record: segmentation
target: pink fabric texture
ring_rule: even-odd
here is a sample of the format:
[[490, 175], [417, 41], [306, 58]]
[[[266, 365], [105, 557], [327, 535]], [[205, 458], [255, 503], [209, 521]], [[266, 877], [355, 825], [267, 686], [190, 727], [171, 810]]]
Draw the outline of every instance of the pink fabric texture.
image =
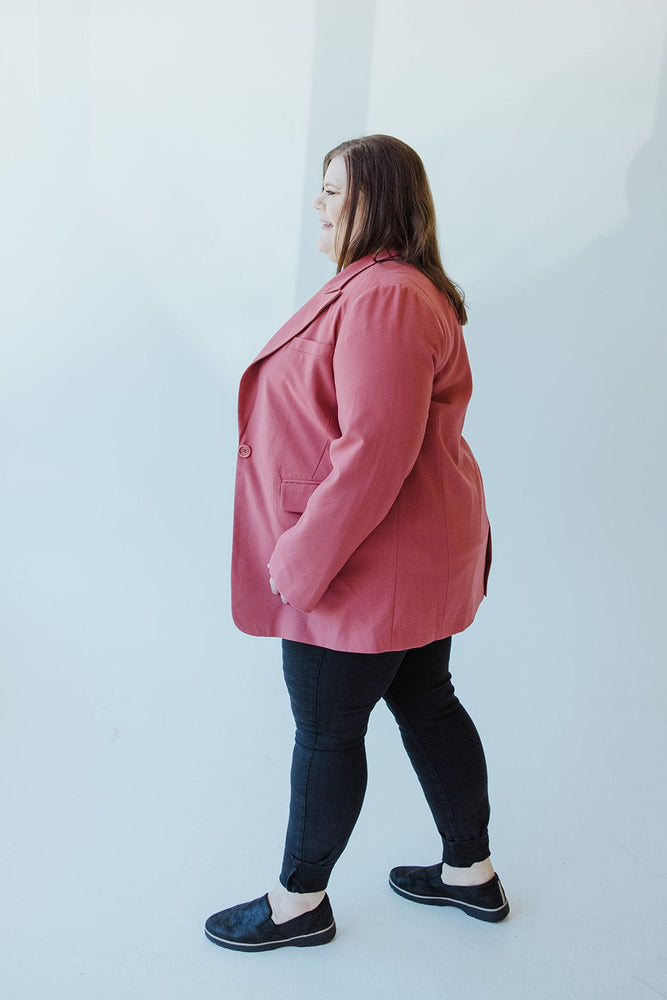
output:
[[[484, 594], [490, 561], [490, 535], [480, 472], [461, 431], [473, 384], [461, 328], [449, 300], [417, 269], [393, 257], [359, 259], [335, 276], [275, 334], [243, 375], [239, 393], [239, 451], [236, 481], [232, 567], [232, 607], [235, 624], [247, 634], [282, 637], [344, 651], [377, 652], [420, 646], [462, 630], [471, 623]], [[288, 605], [270, 591], [267, 565]]]

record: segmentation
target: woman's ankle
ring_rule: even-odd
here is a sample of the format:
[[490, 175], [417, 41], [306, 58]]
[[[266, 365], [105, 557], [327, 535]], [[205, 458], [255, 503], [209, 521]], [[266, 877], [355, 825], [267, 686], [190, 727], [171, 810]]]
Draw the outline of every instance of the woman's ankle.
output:
[[316, 908], [321, 902], [325, 895], [325, 890], [307, 893], [290, 892], [279, 882], [268, 894], [268, 898], [274, 923], [279, 924], [295, 918]]
[[494, 869], [490, 857], [482, 861], [473, 863], [470, 867], [458, 867], [449, 865], [443, 861], [442, 872], [442, 880], [445, 884], [459, 886], [471, 886], [483, 884], [493, 878], [494, 874]]

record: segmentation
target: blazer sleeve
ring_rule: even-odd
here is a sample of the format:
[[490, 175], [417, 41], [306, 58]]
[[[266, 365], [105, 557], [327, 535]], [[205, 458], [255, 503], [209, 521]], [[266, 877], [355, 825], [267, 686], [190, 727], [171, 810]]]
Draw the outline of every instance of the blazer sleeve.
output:
[[330, 445], [331, 472], [312, 494], [298, 523], [280, 535], [269, 563], [270, 572], [286, 600], [301, 612], [311, 611], [355, 550], [387, 515], [419, 454], [427, 424], [436, 367], [440, 367], [446, 346], [446, 328], [421, 291], [409, 283], [367, 288], [344, 308], [333, 361], [340, 434]]

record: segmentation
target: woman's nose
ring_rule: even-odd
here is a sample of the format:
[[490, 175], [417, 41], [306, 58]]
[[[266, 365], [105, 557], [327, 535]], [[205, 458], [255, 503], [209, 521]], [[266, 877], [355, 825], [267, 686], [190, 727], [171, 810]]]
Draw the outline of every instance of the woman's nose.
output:
[[313, 202], [312, 206], [315, 210], [319, 211], [323, 198], [322, 200], [322, 195], [321, 193], [316, 196], [316, 197]]

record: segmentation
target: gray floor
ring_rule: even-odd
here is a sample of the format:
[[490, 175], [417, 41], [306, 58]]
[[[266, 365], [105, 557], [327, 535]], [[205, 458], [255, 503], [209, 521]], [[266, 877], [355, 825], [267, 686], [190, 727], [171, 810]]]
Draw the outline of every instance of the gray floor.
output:
[[[387, 870], [395, 863], [430, 863], [438, 857], [437, 838], [389, 714], [378, 707], [368, 737], [370, 784], [362, 818], [329, 887], [340, 933], [330, 946], [250, 956], [228, 952], [205, 941], [201, 924], [209, 912], [264, 892], [273, 883], [278, 868], [286, 806], [291, 724], [281, 684], [277, 643], [227, 633], [216, 643], [195, 607], [133, 611], [131, 594], [102, 611], [80, 583], [78, 633], [57, 608], [41, 609], [42, 621], [12, 618], [21, 638], [22, 660], [3, 693], [3, 903], [2, 907], [3, 995], [13, 1000], [115, 998], [362, 997], [448, 996], [462, 1000], [667, 997], [663, 903], [666, 878], [660, 845], [665, 789], [656, 783], [657, 763], [664, 758], [664, 729], [655, 701], [631, 700], [587, 729], [565, 690], [545, 683], [546, 669], [530, 683], [519, 667], [531, 650], [517, 646], [517, 669], [508, 691], [490, 662], [488, 620], [457, 640], [455, 665], [459, 690], [484, 736], [492, 776], [494, 857], [510, 898], [512, 913], [502, 925], [485, 925], [454, 911], [420, 907], [394, 896], [386, 885]], [[541, 710], [516, 712], [511, 706], [532, 704]]]

